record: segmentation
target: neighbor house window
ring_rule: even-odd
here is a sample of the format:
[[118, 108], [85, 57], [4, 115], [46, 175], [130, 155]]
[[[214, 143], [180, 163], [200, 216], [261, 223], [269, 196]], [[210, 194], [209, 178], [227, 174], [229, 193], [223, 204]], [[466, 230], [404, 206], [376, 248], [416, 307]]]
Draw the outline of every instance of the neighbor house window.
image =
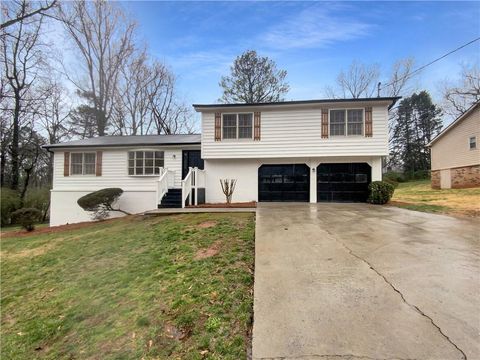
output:
[[158, 175], [160, 172], [159, 168], [164, 166], [164, 151], [132, 151], [128, 153], [128, 175]]
[[253, 131], [252, 132], [253, 122], [253, 113], [240, 113], [238, 114], [223, 114], [222, 119], [222, 129], [223, 139], [252, 139]]
[[96, 152], [91, 153], [71, 153], [71, 175], [95, 175]]
[[363, 135], [363, 128], [364, 116], [363, 109], [346, 109], [344, 110], [330, 110], [330, 135], [333, 136], [356, 135]]
[[476, 137], [477, 136], [473, 136], [469, 138], [469, 146], [470, 150], [473, 150], [477, 148]]

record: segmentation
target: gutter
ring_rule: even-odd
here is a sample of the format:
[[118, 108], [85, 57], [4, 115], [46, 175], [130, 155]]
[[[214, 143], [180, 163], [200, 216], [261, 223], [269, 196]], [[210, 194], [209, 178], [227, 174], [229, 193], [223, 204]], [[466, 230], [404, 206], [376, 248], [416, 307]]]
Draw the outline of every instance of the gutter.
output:
[[50, 149], [79, 148], [102, 148], [125, 147], [149, 146], [159, 146], [163, 147], [168, 146], [196, 145], [201, 145], [201, 142], [186, 142], [182, 143], [175, 143], [163, 144], [147, 143], [125, 144], [97, 144], [75, 145], [68, 145], [68, 143], [62, 144], [63, 143], [47, 145], [43, 145], [42, 148], [45, 148], [47, 151], [52, 152]]
[[365, 102], [369, 102], [392, 101], [388, 108], [390, 110], [401, 97], [378, 97], [376, 98], [360, 98], [338, 99], [330, 99], [308, 100], [289, 101], [277, 102], [249, 103], [218, 104], [194, 104], [192, 105], [197, 112], [201, 112], [202, 110], [206, 110], [220, 108], [250, 107], [271, 106], [311, 105], [319, 104], [336, 103], [346, 103]]

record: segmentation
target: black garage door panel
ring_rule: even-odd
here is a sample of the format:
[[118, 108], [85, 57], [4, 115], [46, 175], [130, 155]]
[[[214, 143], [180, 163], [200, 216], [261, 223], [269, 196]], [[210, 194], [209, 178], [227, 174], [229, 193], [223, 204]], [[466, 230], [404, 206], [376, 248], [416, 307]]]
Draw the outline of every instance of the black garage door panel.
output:
[[302, 164], [290, 164], [288, 165], [262, 165], [258, 170], [259, 198], [259, 202], [274, 201], [288, 201], [309, 202], [310, 176], [309, 166]]
[[368, 186], [371, 181], [371, 167], [365, 163], [334, 163], [330, 164], [322, 164], [317, 167], [317, 202], [329, 201], [348, 202], [366, 202], [368, 195]]

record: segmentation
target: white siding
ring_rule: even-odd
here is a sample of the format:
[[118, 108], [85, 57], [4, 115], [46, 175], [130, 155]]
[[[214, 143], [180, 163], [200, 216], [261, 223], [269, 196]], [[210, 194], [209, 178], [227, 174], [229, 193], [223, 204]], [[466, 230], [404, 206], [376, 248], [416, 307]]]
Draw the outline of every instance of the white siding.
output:
[[[157, 192], [157, 183], [159, 176], [128, 176], [128, 151], [137, 150], [156, 150], [164, 151], [164, 166], [175, 172], [174, 187], [181, 188], [182, 148], [169, 148], [153, 147], [145, 148], [136, 147], [134, 148], [104, 148], [80, 150], [74, 149], [65, 149], [70, 152], [95, 151], [99, 150], [103, 151], [102, 160], [102, 176], [80, 176], [76, 175], [64, 176], [64, 152], [60, 149], [55, 151], [54, 158], [53, 188], [51, 194], [50, 226], [52, 226], [91, 220], [90, 214], [81, 209], [77, 203], [78, 198], [90, 192], [109, 187], [118, 187], [124, 190], [118, 204], [123, 209], [132, 213], [137, 213], [155, 209], [158, 205]], [[112, 212], [111, 217], [122, 216], [121, 213]], [[188, 146], [184, 149], [198, 149], [200, 146]]]
[[[88, 221], [92, 221], [91, 214], [83, 210], [76, 202], [80, 197], [89, 193], [89, 191], [73, 191], [51, 190], [50, 226], [54, 226]], [[158, 205], [156, 199], [156, 191], [125, 191], [114, 206], [118, 207], [133, 214], [155, 209]], [[124, 214], [117, 212], [110, 212], [110, 218], [124, 216]]]
[[[87, 176], [71, 175], [67, 177], [63, 176], [64, 155], [64, 151], [55, 151], [54, 162], [53, 190], [59, 190], [92, 191], [108, 187], [120, 187], [125, 191], [129, 190], [134, 191], [155, 191], [157, 185], [158, 175], [152, 176], [128, 176], [128, 151], [133, 150], [164, 150], [164, 163], [165, 167], [175, 171], [175, 187], [181, 187], [182, 149], [178, 148], [145, 148], [117, 149], [105, 148], [103, 149], [89, 149], [84, 151], [92, 151], [103, 150], [102, 169], [102, 176]], [[81, 151], [70, 149], [69, 152]]]
[[[431, 170], [437, 170], [458, 167], [468, 166], [480, 164], [480, 107], [477, 107], [472, 113], [467, 116], [447, 132], [432, 145], [431, 150]], [[469, 149], [469, 138], [476, 135], [477, 143], [477, 147], [474, 151]]]
[[[271, 158], [280, 157], [284, 158], [291, 157], [336, 156], [386, 156], [388, 152], [388, 112], [386, 105], [373, 106], [372, 112], [373, 128], [373, 137], [355, 136], [338, 136], [321, 139], [321, 107], [278, 109], [265, 109], [261, 111], [261, 141], [245, 140], [230, 140], [214, 141], [214, 111], [202, 113], [202, 157], [206, 159]], [[360, 106], [349, 106], [349, 108], [360, 108]], [[329, 108], [341, 108], [336, 105]], [[242, 109], [242, 111], [254, 111], [252, 110]]]
[[[322, 163], [333, 163], [366, 162], [372, 167], [372, 181], [377, 181], [382, 179], [382, 157], [350, 157], [297, 158], [280, 158], [258, 159], [237, 159], [233, 160], [219, 159], [205, 160], [206, 180], [206, 203], [225, 203], [225, 197], [221, 189], [220, 179], [237, 179], [237, 184], [232, 199], [233, 202], [243, 202], [258, 201], [258, 168], [264, 164], [307, 164], [311, 169], [315, 168]], [[316, 202], [316, 172], [311, 172], [310, 181], [310, 202]]]

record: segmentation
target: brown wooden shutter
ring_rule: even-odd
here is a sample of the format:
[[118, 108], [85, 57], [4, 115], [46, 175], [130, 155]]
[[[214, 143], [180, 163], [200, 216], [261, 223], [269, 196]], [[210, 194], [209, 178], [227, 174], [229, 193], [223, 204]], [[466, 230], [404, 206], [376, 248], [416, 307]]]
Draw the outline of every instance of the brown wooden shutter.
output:
[[261, 138], [261, 112], [255, 112], [254, 115], [254, 140], [259, 141]]
[[70, 152], [64, 152], [64, 176], [69, 176], [70, 164]]
[[215, 113], [215, 141], [220, 141], [221, 139], [221, 113]]
[[365, 110], [365, 136], [368, 137], [372, 137], [373, 135], [372, 115], [372, 107], [366, 107]]
[[329, 137], [328, 132], [328, 109], [322, 107], [321, 129], [321, 137], [323, 138], [327, 138]]
[[95, 175], [98, 176], [102, 176], [102, 156], [103, 152], [101, 151], [97, 151], [96, 154], [96, 160]]

